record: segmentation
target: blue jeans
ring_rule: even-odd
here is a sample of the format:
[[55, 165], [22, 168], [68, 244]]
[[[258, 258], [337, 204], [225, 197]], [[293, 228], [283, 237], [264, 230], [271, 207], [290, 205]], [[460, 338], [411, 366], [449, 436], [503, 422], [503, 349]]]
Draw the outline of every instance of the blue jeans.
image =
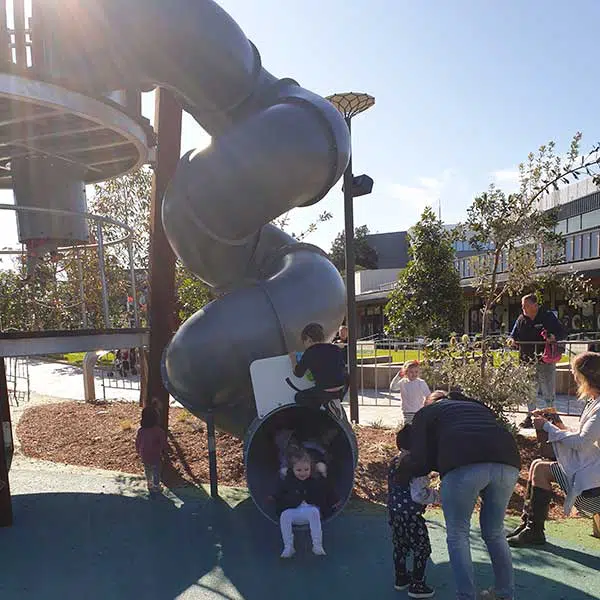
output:
[[457, 600], [475, 600], [477, 596], [469, 539], [471, 517], [478, 497], [481, 497], [480, 524], [482, 537], [489, 552], [495, 577], [495, 591], [498, 598], [512, 600], [514, 596], [514, 580], [511, 554], [504, 531], [504, 521], [505, 513], [519, 473], [515, 467], [497, 463], [480, 463], [468, 465], [452, 470], [443, 477], [441, 484], [442, 505], [446, 523], [448, 552], [457, 590]]

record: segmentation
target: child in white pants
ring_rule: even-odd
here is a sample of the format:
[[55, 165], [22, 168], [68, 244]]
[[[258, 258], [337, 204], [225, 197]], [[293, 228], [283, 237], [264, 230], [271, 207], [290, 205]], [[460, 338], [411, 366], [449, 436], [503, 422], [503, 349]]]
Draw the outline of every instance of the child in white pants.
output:
[[284, 547], [280, 558], [291, 558], [295, 553], [293, 531], [293, 524], [309, 524], [312, 541], [312, 550], [315, 555], [325, 555], [322, 539], [321, 517], [323, 512], [331, 509], [334, 503], [333, 498], [328, 488], [327, 479], [319, 475], [313, 477], [311, 459], [305, 449], [301, 448], [290, 457], [290, 467], [275, 497], [277, 509], [280, 519], [280, 528]]

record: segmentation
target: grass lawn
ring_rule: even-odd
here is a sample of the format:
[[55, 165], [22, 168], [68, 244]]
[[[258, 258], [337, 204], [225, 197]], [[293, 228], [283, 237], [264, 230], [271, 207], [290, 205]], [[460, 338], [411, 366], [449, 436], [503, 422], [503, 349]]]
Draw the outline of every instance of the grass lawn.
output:
[[[393, 363], [403, 363], [409, 360], [423, 360], [425, 351], [421, 350], [410, 349], [394, 351], [395, 350], [378, 349], [376, 352], [377, 356], [386, 357], [391, 357]], [[361, 358], [371, 358], [375, 355], [371, 352], [361, 352], [360, 345], [357, 349], [357, 359], [359, 366], [360, 364]], [[559, 363], [568, 363], [570, 358], [564, 354]], [[510, 354], [515, 360], [518, 360], [518, 351], [511, 351]], [[499, 360], [500, 352], [493, 352], [495, 359], [495, 363]]]
[[[80, 367], [82, 366], [84, 357], [86, 353], [82, 352], [75, 352], [62, 355], [52, 355], [52, 357], [58, 360], [64, 361], [71, 365]], [[98, 363], [103, 365], [108, 366], [112, 365], [114, 361], [114, 353], [110, 352], [102, 356], [98, 361]]]

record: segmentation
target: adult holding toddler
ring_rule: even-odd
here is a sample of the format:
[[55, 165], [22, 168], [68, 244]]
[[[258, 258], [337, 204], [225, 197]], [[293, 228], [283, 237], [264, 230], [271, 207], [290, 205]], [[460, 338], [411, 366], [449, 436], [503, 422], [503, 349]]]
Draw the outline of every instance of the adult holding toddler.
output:
[[456, 586], [458, 600], [473, 600], [477, 598], [470, 548], [470, 522], [477, 500], [481, 498], [480, 520], [481, 534], [490, 555], [495, 577], [495, 599], [500, 600], [514, 600], [514, 579], [511, 553], [504, 532], [505, 513], [519, 474], [520, 458], [515, 440], [510, 432], [498, 422], [493, 412], [482, 403], [453, 392], [424, 407], [415, 414], [411, 434], [411, 475], [418, 478], [436, 470], [441, 476], [441, 500], [446, 523], [448, 552]]
[[426, 382], [420, 378], [420, 369], [418, 361], [414, 360], [410, 360], [405, 362], [403, 367], [392, 380], [390, 384], [390, 392], [400, 393], [400, 399], [405, 423], [411, 423], [416, 412], [424, 406], [426, 398], [431, 394], [430, 390]]

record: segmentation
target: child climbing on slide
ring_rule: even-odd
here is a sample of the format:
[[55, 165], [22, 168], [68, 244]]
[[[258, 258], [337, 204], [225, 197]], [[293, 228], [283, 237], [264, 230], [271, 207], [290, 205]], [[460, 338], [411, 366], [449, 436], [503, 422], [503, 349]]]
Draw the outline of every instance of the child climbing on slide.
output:
[[283, 547], [281, 558], [290, 558], [295, 554], [293, 524], [309, 524], [313, 554], [321, 556], [326, 554], [322, 542], [322, 535], [321, 518], [333, 512], [335, 503], [332, 491], [327, 479], [313, 474], [313, 466], [310, 456], [304, 448], [298, 448], [291, 455], [289, 461], [289, 468], [284, 479], [274, 497], [279, 518]]
[[340, 396], [345, 386], [346, 374], [343, 351], [336, 345], [331, 343], [326, 343], [323, 327], [317, 323], [310, 323], [302, 330], [301, 339], [305, 349], [301, 359], [297, 362], [295, 353], [290, 353], [294, 376], [303, 377], [308, 370], [314, 378], [315, 386], [307, 389], [298, 391], [295, 397], [297, 404], [318, 408], [324, 405], [339, 419], [345, 419], [345, 414], [340, 401]]

